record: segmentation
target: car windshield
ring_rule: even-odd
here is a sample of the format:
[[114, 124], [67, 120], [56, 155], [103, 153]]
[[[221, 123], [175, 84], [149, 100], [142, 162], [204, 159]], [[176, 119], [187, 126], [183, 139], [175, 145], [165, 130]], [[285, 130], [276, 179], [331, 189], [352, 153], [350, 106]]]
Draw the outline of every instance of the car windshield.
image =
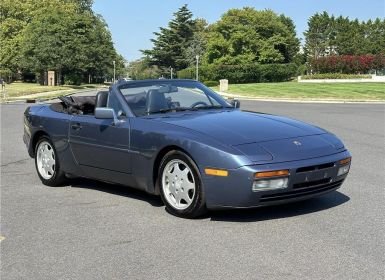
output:
[[230, 104], [213, 91], [202, 84], [194, 81], [162, 80], [157, 81], [151, 81], [129, 82], [122, 84], [119, 89], [133, 112], [137, 116], [166, 113], [171, 112], [207, 110], [214, 109], [233, 108]]

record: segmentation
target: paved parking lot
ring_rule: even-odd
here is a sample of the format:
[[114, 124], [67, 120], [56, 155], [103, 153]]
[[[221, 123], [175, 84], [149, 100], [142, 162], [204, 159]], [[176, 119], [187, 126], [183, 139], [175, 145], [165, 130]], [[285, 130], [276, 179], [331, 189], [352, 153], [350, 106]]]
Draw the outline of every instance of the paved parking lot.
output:
[[69, 186], [54, 188], [43, 186], [36, 175], [33, 161], [28, 156], [22, 140], [22, 115], [26, 104], [1, 105], [1, 237], [1, 279], [384, 279], [385, 245], [385, 105], [337, 104], [310, 104], [246, 101], [242, 101], [242, 109], [285, 115], [309, 122], [327, 129], [341, 137], [353, 155], [351, 174], [339, 191], [307, 201], [283, 206], [250, 210], [213, 212], [198, 220], [183, 220], [167, 214], [159, 198], [128, 188], [86, 180], [74, 180]]

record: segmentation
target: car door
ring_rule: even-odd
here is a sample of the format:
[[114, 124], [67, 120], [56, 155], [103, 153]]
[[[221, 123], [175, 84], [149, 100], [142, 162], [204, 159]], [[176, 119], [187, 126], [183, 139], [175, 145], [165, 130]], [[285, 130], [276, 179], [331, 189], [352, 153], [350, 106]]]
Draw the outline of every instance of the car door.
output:
[[[97, 119], [92, 115], [74, 115], [70, 121], [69, 136], [70, 146], [75, 159], [79, 165], [124, 173], [131, 173], [130, 140], [130, 127], [128, 119], [124, 116], [120, 118], [120, 122], [116, 124], [111, 120], [107, 119]], [[108, 103], [113, 104], [113, 102]]]

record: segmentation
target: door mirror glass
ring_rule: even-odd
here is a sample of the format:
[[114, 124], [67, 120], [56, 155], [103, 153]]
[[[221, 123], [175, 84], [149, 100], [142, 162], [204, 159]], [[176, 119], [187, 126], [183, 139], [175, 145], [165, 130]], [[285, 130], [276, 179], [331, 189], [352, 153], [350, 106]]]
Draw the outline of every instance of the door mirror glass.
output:
[[109, 108], [95, 108], [95, 118], [100, 119], [114, 119], [115, 115], [115, 113], [113, 109]]
[[120, 123], [120, 122], [116, 115], [114, 110], [110, 108], [95, 108], [95, 118], [100, 119], [109, 119], [113, 120], [113, 125], [116, 125]]

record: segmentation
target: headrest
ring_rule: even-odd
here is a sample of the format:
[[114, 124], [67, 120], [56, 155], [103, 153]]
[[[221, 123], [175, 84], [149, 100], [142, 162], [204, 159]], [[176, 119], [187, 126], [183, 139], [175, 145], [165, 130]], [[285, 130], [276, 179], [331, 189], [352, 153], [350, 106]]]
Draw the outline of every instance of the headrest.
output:
[[108, 96], [109, 92], [107, 91], [99, 91], [96, 96], [95, 107], [106, 107], [107, 105]]

